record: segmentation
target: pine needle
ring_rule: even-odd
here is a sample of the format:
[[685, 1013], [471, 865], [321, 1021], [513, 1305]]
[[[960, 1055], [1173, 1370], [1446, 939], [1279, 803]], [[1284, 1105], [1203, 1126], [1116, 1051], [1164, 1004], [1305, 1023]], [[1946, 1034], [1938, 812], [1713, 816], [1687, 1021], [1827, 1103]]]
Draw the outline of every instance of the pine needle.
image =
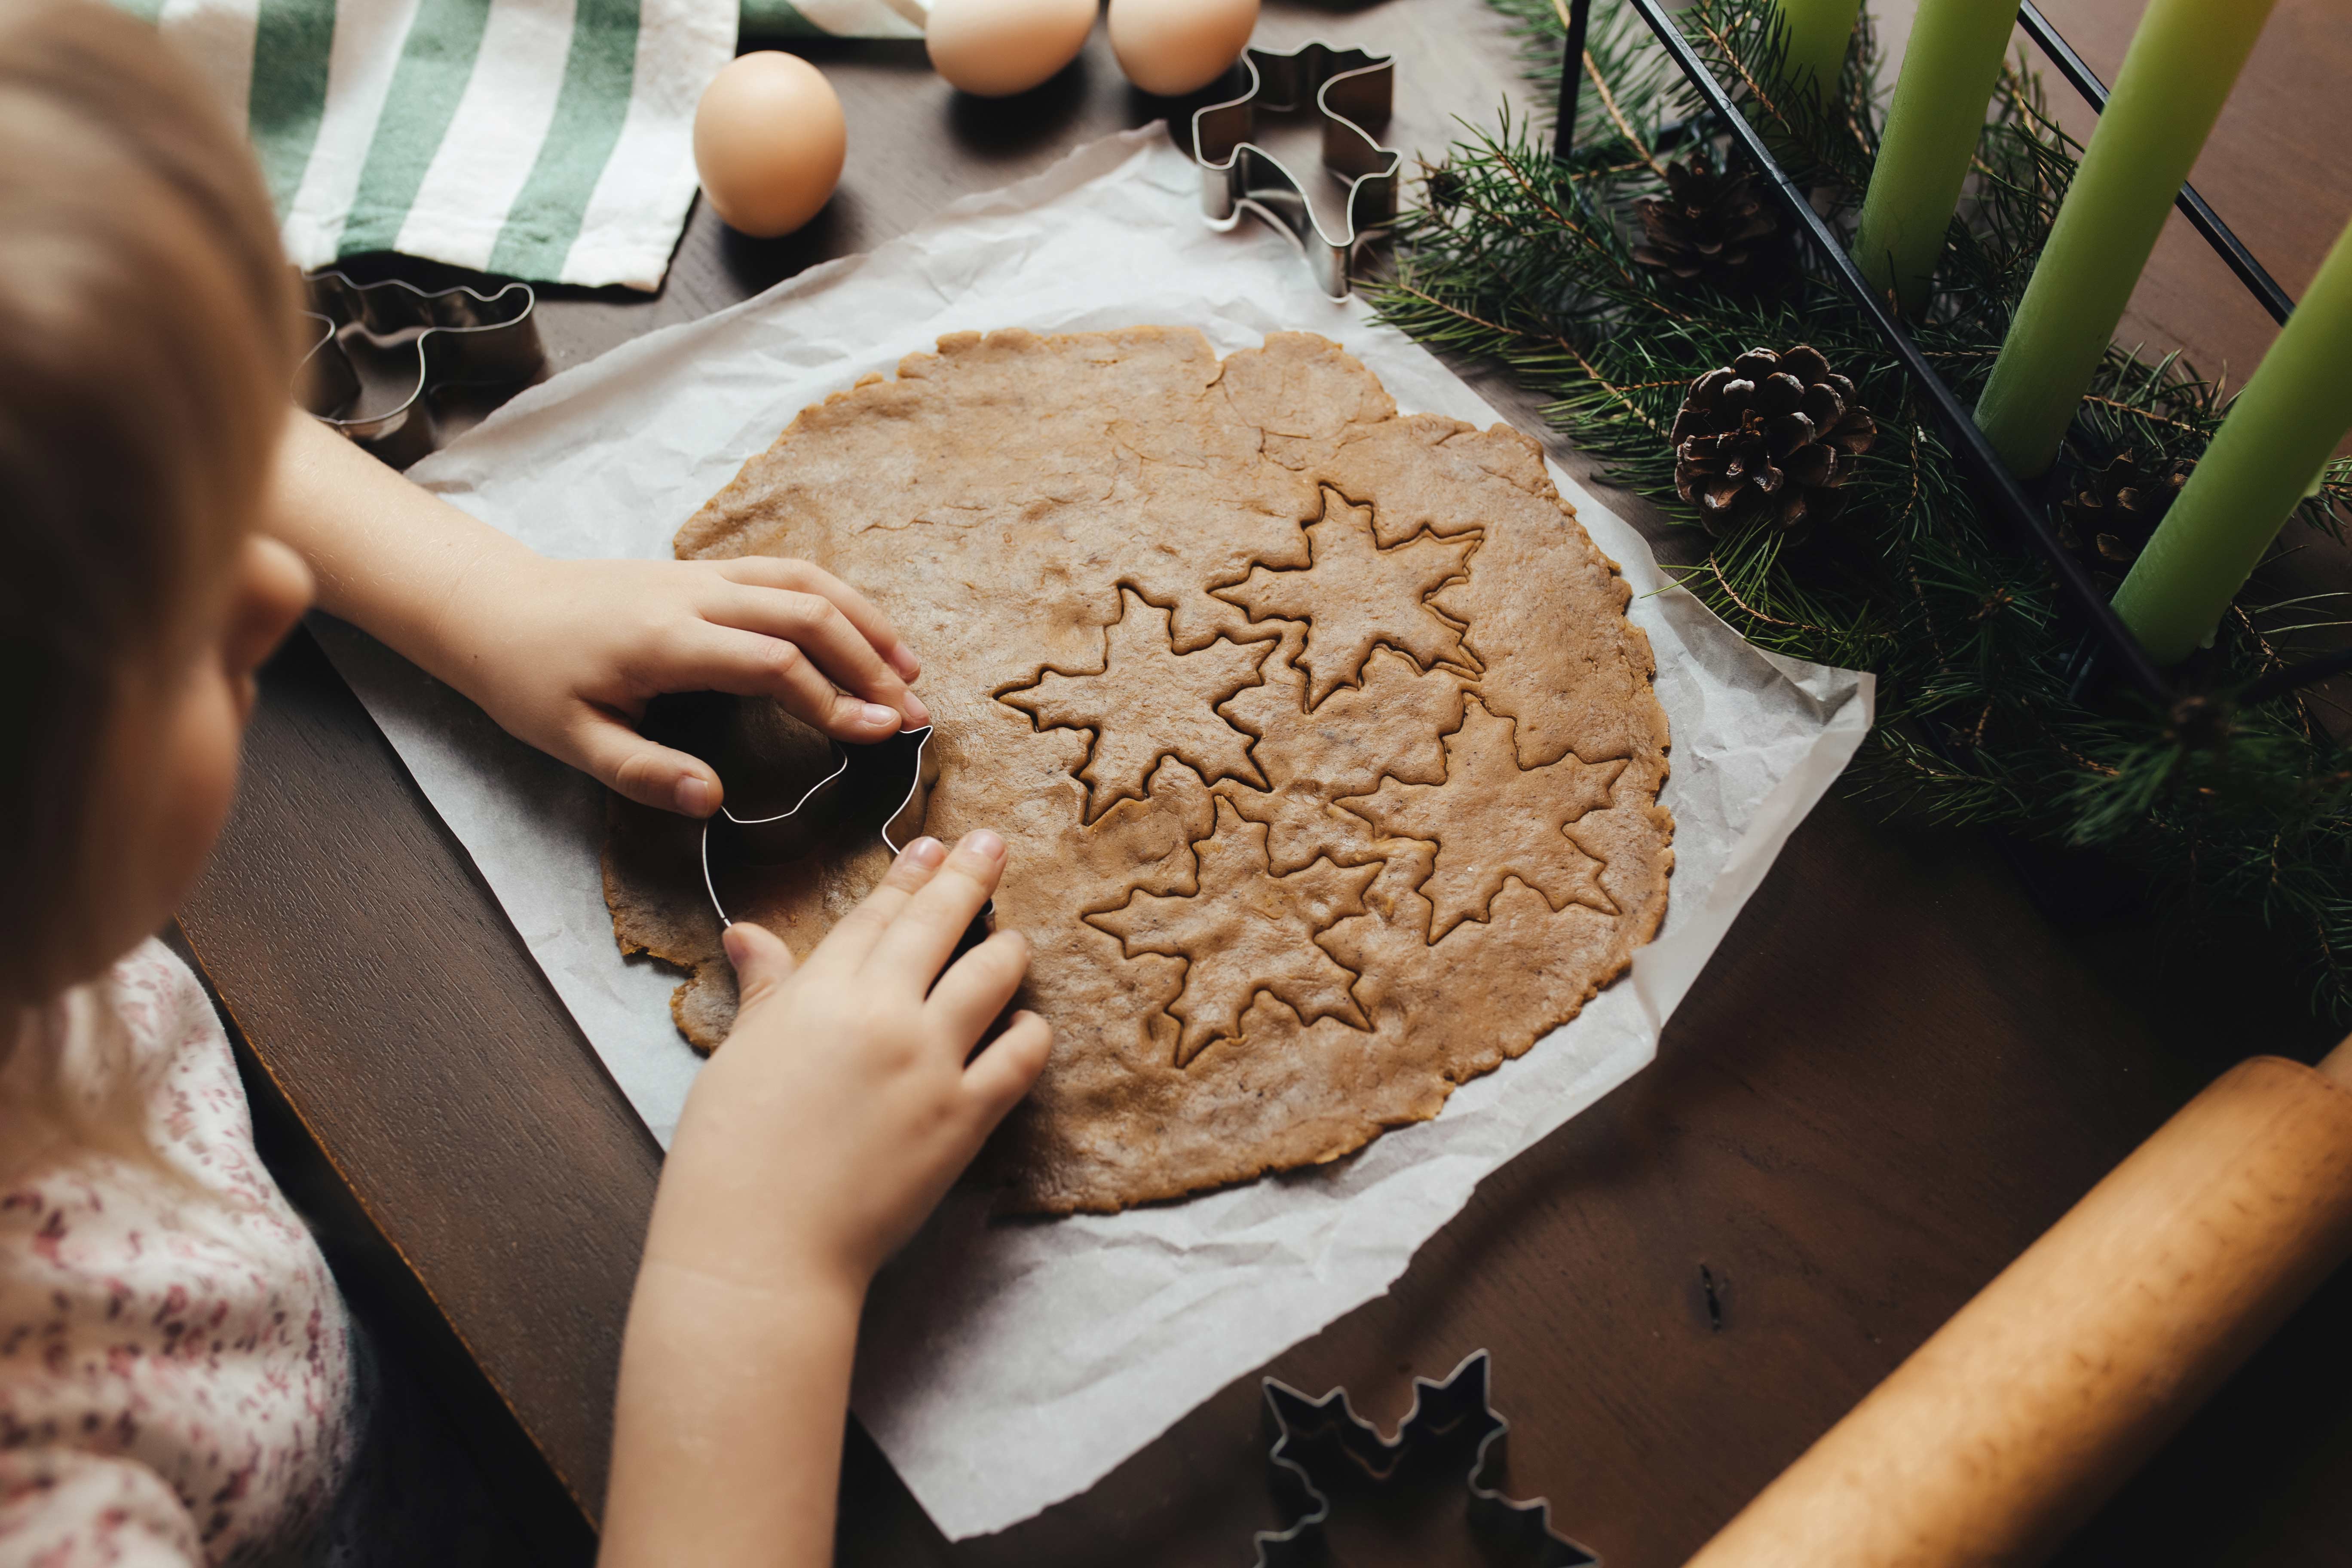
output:
[[[2046, 563], [1979, 511], [1953, 454], [1871, 325], [1807, 256], [1794, 291], [1762, 300], [1685, 287], [1633, 261], [1635, 201], [1663, 192], [1666, 155], [1725, 167], [1732, 148], [1636, 16], [1616, 0], [1596, 0], [1590, 20], [1573, 156], [1555, 160], [1547, 126], [1506, 106], [1493, 130], [1471, 129], [1424, 177], [1425, 205], [1402, 216], [1392, 276], [1366, 290], [1385, 319], [1425, 342], [1500, 364], [1543, 399], [1545, 418], [1678, 525], [1701, 527], [1676, 492], [1669, 432], [1691, 382], [1750, 348], [1812, 343], [1874, 412], [1881, 437], [1855, 469], [1839, 524], [1799, 549], [1765, 529], [1706, 539], [1704, 559], [1672, 574], [1748, 638], [1780, 654], [1877, 671], [1882, 722], [1848, 774], [1847, 789], [1888, 813], [2098, 852], [2142, 875], [2152, 895], [2241, 909], [2304, 954], [2320, 1012], [2352, 1019], [2352, 761], [2316, 717], [2335, 706], [2311, 693], [2242, 707], [2233, 694], [2283, 665], [2352, 639], [2345, 600], [2295, 586], [2279, 552], [2251, 583], [2190, 677], [2208, 697], [2169, 714], [2098, 687], [2078, 695], [2072, 674], [2081, 640]], [[2083, 151], [2057, 127], [2023, 55], [2004, 68], [1916, 340], [1965, 403], [1979, 392]], [[1781, 47], [1772, 0], [1692, 0], [1678, 21], [1836, 231], [1849, 239], [1882, 125], [1883, 89], [1867, 16], [1827, 100], [1790, 101], [1779, 84]], [[2226, 413], [2226, 391], [2179, 359], [2111, 349], [2066, 440], [2064, 492], [2124, 452], [2146, 467], [2199, 458]], [[1554, 107], [1566, 25], [1560, 0], [1489, 0], [1520, 36], [1527, 76], [1543, 110]], [[2334, 462], [2297, 518], [2337, 536], [2352, 513], [2352, 461]]]

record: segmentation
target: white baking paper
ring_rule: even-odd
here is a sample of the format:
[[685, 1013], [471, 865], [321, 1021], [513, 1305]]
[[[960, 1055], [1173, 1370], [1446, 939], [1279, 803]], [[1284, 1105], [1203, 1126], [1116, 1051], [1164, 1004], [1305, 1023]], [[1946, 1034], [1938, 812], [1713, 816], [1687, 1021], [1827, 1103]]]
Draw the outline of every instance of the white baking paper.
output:
[[[1751, 647], [1661, 574], [1641, 536], [1555, 469], [1552, 477], [1637, 593], [1630, 615], [1651, 637], [1671, 733], [1676, 863], [1665, 923], [1624, 978], [1521, 1058], [1461, 1089], [1434, 1121], [1393, 1131], [1334, 1165], [1118, 1215], [991, 1226], [977, 1197], [957, 1196], [877, 1284], [861, 1347], [854, 1407], [941, 1529], [953, 1539], [999, 1530], [1086, 1489], [1218, 1389], [1388, 1287], [1484, 1176], [1559, 1126], [1653, 1058], [1664, 1024], [1790, 833], [1849, 759], [1871, 721], [1871, 677], [1772, 658]], [[805, 406], [953, 331], [1013, 326], [1070, 331], [1150, 322], [1196, 325], [1227, 353], [1279, 329], [1311, 329], [1341, 342], [1380, 376], [1401, 407], [1493, 424], [1496, 413], [1422, 348], [1318, 291], [1288, 240], [1254, 219], [1219, 234], [1200, 221], [1193, 168], [1156, 126], [1088, 145], [1034, 180], [965, 200], [873, 253], [827, 263], [717, 315], [649, 334], [533, 389], [413, 472], [418, 481], [551, 555], [667, 557], [674, 530]], [[666, 1145], [698, 1064], [667, 1012], [673, 975], [619, 958], [600, 889], [601, 796], [592, 783], [508, 738], [462, 700], [349, 627], [325, 626], [330, 651], [481, 872], [631, 1102]]]

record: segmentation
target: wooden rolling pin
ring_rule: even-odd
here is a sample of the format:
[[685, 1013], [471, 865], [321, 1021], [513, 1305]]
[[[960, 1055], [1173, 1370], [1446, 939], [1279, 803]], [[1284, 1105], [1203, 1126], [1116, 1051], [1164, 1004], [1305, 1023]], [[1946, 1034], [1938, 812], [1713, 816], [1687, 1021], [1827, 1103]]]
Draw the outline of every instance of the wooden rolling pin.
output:
[[2242, 1063], [2179, 1111], [1956, 1315], [1698, 1552], [1689, 1568], [1931, 1568], [2038, 1563], [2056, 1549], [2352, 1251], [2352, 1039], [2315, 1069], [2272, 1057]]

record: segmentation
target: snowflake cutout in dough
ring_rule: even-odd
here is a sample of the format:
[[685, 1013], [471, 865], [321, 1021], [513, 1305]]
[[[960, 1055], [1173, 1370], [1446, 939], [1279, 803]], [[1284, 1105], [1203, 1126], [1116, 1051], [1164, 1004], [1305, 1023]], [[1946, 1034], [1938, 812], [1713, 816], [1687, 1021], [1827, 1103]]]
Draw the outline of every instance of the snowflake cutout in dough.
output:
[[1090, 825], [1119, 799], [1145, 799], [1150, 776], [1161, 760], [1173, 755], [1208, 782], [1229, 778], [1264, 788], [1265, 781], [1250, 754], [1251, 738], [1217, 715], [1216, 706], [1260, 679], [1258, 668], [1275, 643], [1238, 645], [1221, 637], [1197, 653], [1177, 654], [1171, 638], [1171, 610], [1121, 587], [1122, 617], [1106, 627], [1104, 665], [1098, 670], [1072, 673], [1047, 668], [1030, 685], [998, 694], [1001, 701], [1029, 715], [1038, 729], [1066, 728], [1093, 732], [1088, 757], [1077, 773], [1090, 792], [1085, 819]]
[[[1590, 812], [1606, 806], [1623, 760], [1590, 764], [1571, 753], [1547, 766], [1523, 770], [1517, 762], [1514, 723], [1475, 701], [1466, 704], [1462, 725], [1445, 742], [1447, 777], [1443, 784], [1403, 784], [1387, 778], [1374, 794], [1343, 799], [1339, 805], [1373, 823], [1383, 834], [1433, 842], [1437, 847], [1433, 872], [1420, 890], [1433, 907], [1428, 941], [1433, 945], [1464, 921], [1485, 921], [1505, 880], [1515, 877], [1559, 911], [1576, 902], [1611, 916], [1621, 912], [1597, 880], [1602, 864], [1570, 839], [1567, 827]], [[1488, 829], [1487, 853], [1475, 858], [1448, 848], [1447, 829], [1474, 819]]]
[[1479, 540], [1475, 534], [1445, 540], [1424, 533], [1393, 546], [1380, 547], [1372, 526], [1372, 508], [1353, 506], [1337, 489], [1323, 488], [1323, 517], [1307, 526], [1311, 564], [1307, 568], [1278, 571], [1255, 564], [1245, 582], [1216, 590], [1216, 595], [1244, 607], [1253, 621], [1280, 619], [1307, 622], [1306, 649], [1299, 662], [1310, 674], [1306, 708], [1315, 710], [1336, 688], [1356, 685], [1374, 647], [1386, 645], [1410, 657], [1423, 671], [1442, 663], [1471, 666], [1459, 626], [1426, 604], [1428, 595], [1464, 575], [1465, 563]]
[[1158, 953], [1186, 961], [1182, 990], [1168, 1009], [1181, 1024], [1175, 1065], [1185, 1066], [1211, 1043], [1240, 1035], [1242, 1016], [1260, 992], [1288, 1006], [1305, 1025], [1328, 1016], [1367, 1031], [1371, 1026], [1351, 992], [1356, 976], [1317, 944], [1314, 938], [1343, 919], [1367, 912], [1362, 894], [1381, 869], [1381, 863], [1345, 868], [1325, 860], [1280, 879], [1268, 874], [1265, 826], [1244, 821], [1221, 795], [1213, 837], [1196, 843], [1197, 891], [1189, 895], [1160, 895], [1136, 889], [1122, 908], [1087, 915], [1087, 921], [1119, 939], [1128, 956]]

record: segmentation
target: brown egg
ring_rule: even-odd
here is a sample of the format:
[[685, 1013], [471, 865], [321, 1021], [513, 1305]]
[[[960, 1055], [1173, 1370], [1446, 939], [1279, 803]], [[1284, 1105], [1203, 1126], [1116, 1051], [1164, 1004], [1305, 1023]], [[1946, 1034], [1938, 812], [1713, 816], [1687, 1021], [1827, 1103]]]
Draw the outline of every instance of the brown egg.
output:
[[1096, 16], [1097, 0], [933, 0], [926, 29], [927, 50], [937, 72], [957, 89], [981, 97], [1000, 97], [1024, 91], [1041, 84], [1065, 68], [1082, 50]]
[[705, 194], [722, 219], [745, 234], [766, 238], [786, 234], [804, 225], [824, 205], [839, 180], [845, 154], [845, 126], [838, 98], [822, 73], [808, 61], [785, 52], [761, 51], [740, 56], [718, 72], [698, 103], [693, 130], [693, 155]]
[[1258, 0], [1110, 0], [1108, 25], [1109, 39], [1122, 70], [1139, 89], [1155, 95], [1180, 96], [1204, 88], [1227, 70], [1247, 44], [1258, 16]]

